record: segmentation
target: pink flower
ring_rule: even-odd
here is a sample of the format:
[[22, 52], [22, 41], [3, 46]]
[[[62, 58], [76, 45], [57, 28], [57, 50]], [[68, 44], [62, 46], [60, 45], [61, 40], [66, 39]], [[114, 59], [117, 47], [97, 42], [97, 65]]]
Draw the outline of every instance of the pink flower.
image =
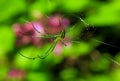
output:
[[70, 23], [68, 19], [66, 18], [61, 17], [63, 16], [56, 14], [58, 15], [54, 15], [49, 17], [47, 23], [48, 21], [48, 30], [50, 31], [47, 31], [51, 34], [59, 33], [59, 32], [63, 30], [67, 27], [68, 27], [68, 26]]
[[[19, 24], [15, 24], [13, 25], [13, 29], [16, 35], [17, 39], [16, 44], [17, 46], [26, 45], [31, 43], [36, 46], [40, 45], [40, 40], [42, 39], [38, 38], [32, 38], [32, 36], [41, 36], [39, 35], [46, 33], [44, 31], [44, 27], [42, 26], [43, 25], [38, 22], [32, 22], [30, 23], [26, 23], [22, 26]], [[39, 33], [40, 32], [42, 33]]]
[[21, 79], [21, 80], [25, 79], [26, 74], [25, 71], [16, 69], [11, 69], [8, 73], [8, 77], [11, 79]]

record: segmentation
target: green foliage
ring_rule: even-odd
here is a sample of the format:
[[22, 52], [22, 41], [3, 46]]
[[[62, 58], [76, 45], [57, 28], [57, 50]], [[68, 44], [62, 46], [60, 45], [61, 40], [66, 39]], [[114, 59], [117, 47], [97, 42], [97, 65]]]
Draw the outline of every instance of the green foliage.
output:
[[113, 0], [108, 3], [104, 5], [102, 4], [103, 5], [98, 4], [101, 6], [94, 5], [98, 7], [92, 10], [94, 11], [90, 13], [88, 13], [88, 19], [87, 20], [94, 24], [99, 26], [102, 25], [110, 25], [108, 26], [113, 25], [114, 25], [118, 23], [120, 20], [119, 18], [120, 14], [119, 16], [120, 12], [120, 1], [118, 0]]
[[[6, 21], [6, 22], [11, 22], [9, 20], [16, 15], [20, 14], [20, 13], [23, 13], [25, 9], [25, 3], [24, 0], [17, 0], [17, 1], [16, 0], [9, 0], [9, 1], [8, 0], [2, 0], [0, 1], [0, 10], [1, 10], [0, 15], [2, 17], [0, 18], [0, 22], [5, 22]], [[7, 21], [6, 20], [7, 20]]]
[[[116, 49], [111, 47], [106, 45], [108, 48], [104, 48], [104, 46], [101, 46], [101, 48], [95, 49], [101, 45], [101, 43], [96, 43], [91, 39], [89, 40], [82, 40], [81, 36], [83, 34], [82, 30], [85, 28], [86, 24], [81, 22], [79, 19], [71, 17], [71, 14], [79, 17], [84, 17], [84, 19], [89, 25], [89, 23], [96, 27], [100, 27], [104, 29], [104, 28], [108, 27], [108, 28], [107, 31], [98, 31], [99, 35], [97, 33], [96, 36], [92, 38], [96, 38], [104, 40], [108, 40], [114, 42], [118, 42], [119, 40], [119, 34], [120, 30], [119, 26], [120, 18], [120, 0], [105, 0], [105, 2], [102, 0], [0, 0], [0, 55], [0, 81], [55, 81], [120, 81], [120, 66], [118, 62], [120, 62], [120, 53], [119, 51], [115, 51], [117, 48]], [[32, 18], [33, 19], [39, 20], [41, 17], [53, 15], [54, 14], [60, 14], [64, 16], [69, 18], [72, 24], [68, 27], [72, 27], [73, 25], [77, 26], [71, 30], [66, 36], [71, 37], [71, 41], [72, 40], [80, 39], [79, 43], [73, 42], [69, 44], [66, 46], [58, 42], [57, 45], [61, 45], [61, 48], [58, 54], [55, 49], [52, 53], [51, 53], [44, 59], [39, 59], [31, 60], [26, 58], [19, 55], [18, 52], [19, 51], [26, 56], [32, 57], [36, 57], [39, 54], [44, 54], [47, 49], [49, 49], [50, 45], [54, 43], [50, 42], [51, 43], [44, 43], [39, 46], [40, 47], [36, 47], [29, 45], [24, 45], [20, 47], [16, 45], [16, 42], [17, 38], [14, 32], [13, 31], [13, 26], [16, 22], [20, 24], [20, 19]], [[18, 71], [13, 72], [14, 78], [13, 76], [9, 74], [13, 68], [18, 70]], [[103, 56], [107, 54], [108, 57], [113, 55], [114, 54], [115, 54], [113, 58], [110, 59], [105, 56]], [[111, 30], [116, 31], [111, 33], [110, 33], [110, 27], [107, 26], [111, 26]], [[25, 74], [23, 73], [19, 74], [20, 69], [21, 70], [25, 72]], [[44, 39], [43, 42], [49, 41], [49, 39]], [[112, 34], [116, 34], [113, 37]], [[104, 51], [102, 51], [98, 49], [102, 49]], [[110, 51], [109, 52], [109, 47], [110, 47]], [[108, 37], [108, 39], [106, 38], [104, 37]], [[109, 35], [106, 33], [109, 33]], [[113, 39], [116, 38], [116, 40]]]
[[[49, 81], [50, 79], [49, 80], [50, 76], [49, 78], [50, 74], [49, 76], [46, 72], [46, 74], [41, 72], [32, 72], [28, 74], [28, 80], [31, 81]], [[38, 79], [38, 77], [39, 77], [39, 78]]]
[[62, 0], [61, 3], [61, 5], [64, 11], [66, 11], [70, 13], [82, 11], [83, 8], [84, 10], [85, 6], [87, 6], [89, 2], [89, 0], [73, 0], [75, 1], [71, 0]]
[[1, 49], [0, 55], [12, 50], [13, 50], [14, 46], [14, 42], [15, 38], [14, 34], [12, 30], [9, 26], [5, 26], [4, 24], [4, 26], [2, 25], [0, 29], [0, 51]]
[[[76, 81], [77, 75], [78, 75], [78, 71], [76, 69], [72, 68], [70, 68], [63, 70], [60, 74], [60, 75], [63, 80], [64, 81], [71, 81], [75, 80]], [[65, 75], [67, 76], [64, 76]]]

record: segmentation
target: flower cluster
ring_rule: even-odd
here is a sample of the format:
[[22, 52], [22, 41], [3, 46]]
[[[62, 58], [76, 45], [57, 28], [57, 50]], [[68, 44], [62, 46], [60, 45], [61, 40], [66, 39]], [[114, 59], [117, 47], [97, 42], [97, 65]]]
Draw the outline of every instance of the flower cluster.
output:
[[[36, 46], [34, 47], [40, 46], [46, 43], [46, 39], [43, 39], [39, 36], [44, 36], [46, 34], [50, 34], [50, 35], [54, 34], [58, 34], [59, 33], [63, 30], [67, 28], [69, 26], [70, 22], [67, 18], [65, 18], [58, 14], [52, 16], [50, 16], [46, 18], [47, 17], [43, 17], [38, 21], [36, 21], [28, 22], [23, 25], [21, 25], [17, 23], [13, 25], [13, 29], [15, 33], [17, 38], [16, 43], [15, 45], [19, 47], [22, 46], [32, 44], [30, 45]], [[60, 52], [62, 48], [62, 44], [60, 43], [59, 42], [56, 46], [55, 51], [53, 51], [57, 54], [60, 54]], [[47, 39], [47, 41], [51, 41], [51, 39]], [[36, 36], [38, 37], [35, 37]]]
[[26, 45], [31, 44], [35, 46], [38, 46], [44, 43], [41, 38], [35, 38], [35, 37], [33, 38], [32, 36], [40, 36], [46, 34], [54, 34], [59, 33], [59, 32], [67, 27], [68, 27], [69, 23], [70, 23], [68, 19], [66, 18], [61, 17], [63, 16], [56, 14], [58, 15], [54, 15], [46, 18], [42, 18], [42, 20], [32, 22], [28, 22], [23, 25], [21, 25], [17, 23], [13, 25], [13, 29], [15, 33], [17, 38], [16, 43], [17, 46]]

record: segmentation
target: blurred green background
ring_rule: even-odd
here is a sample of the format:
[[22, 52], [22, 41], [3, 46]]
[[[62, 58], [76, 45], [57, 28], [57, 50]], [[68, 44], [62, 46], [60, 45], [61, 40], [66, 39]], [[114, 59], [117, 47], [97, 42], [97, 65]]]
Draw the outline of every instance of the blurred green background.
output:
[[[115, 48], [107, 45], [103, 45], [102, 43], [98, 43], [91, 40], [94, 38], [101, 40], [114, 45], [120, 47], [119, 41], [120, 39], [120, 0], [0, 0], [0, 81], [120, 81], [120, 66], [118, 62], [120, 62], [120, 55], [119, 48]], [[33, 46], [28, 46], [18, 47], [15, 45], [15, 41], [17, 40], [16, 36], [13, 30], [13, 25], [16, 23], [27, 23], [22, 19], [35, 20], [39, 20], [40, 16], [42, 15], [46, 16], [50, 16], [54, 15], [55, 14], [65, 15], [65, 17], [69, 16], [70, 21], [74, 24], [78, 24], [76, 29], [74, 31], [70, 31], [74, 34], [69, 33], [71, 34], [68, 35], [72, 35], [74, 39], [76, 36], [79, 38], [80, 33], [79, 33], [81, 29], [78, 27], [84, 24], [75, 20], [74, 16], [70, 16], [70, 15], [74, 15], [82, 18], [88, 23], [94, 26], [95, 32], [94, 31], [94, 35], [95, 36], [90, 39], [86, 41], [87, 40], [82, 40], [81, 43], [73, 44], [69, 46], [63, 46], [61, 51], [60, 49], [60, 55], [56, 55], [54, 52], [44, 59], [41, 59], [31, 60], [23, 57], [18, 54], [18, 51], [23, 51], [23, 54], [29, 55], [33, 50], [35, 54], [36, 53], [44, 53], [44, 50], [48, 49], [50, 46], [50, 44], [46, 44], [40, 49], [33, 48]], [[88, 33], [89, 35], [93, 33]]]

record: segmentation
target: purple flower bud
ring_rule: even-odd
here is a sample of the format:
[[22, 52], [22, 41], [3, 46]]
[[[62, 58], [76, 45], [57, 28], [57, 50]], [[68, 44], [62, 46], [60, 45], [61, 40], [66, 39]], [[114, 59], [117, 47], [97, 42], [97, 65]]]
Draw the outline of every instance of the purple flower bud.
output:
[[37, 22], [33, 22], [32, 24], [35, 31], [40, 34], [45, 34], [44, 27], [41, 23]]

